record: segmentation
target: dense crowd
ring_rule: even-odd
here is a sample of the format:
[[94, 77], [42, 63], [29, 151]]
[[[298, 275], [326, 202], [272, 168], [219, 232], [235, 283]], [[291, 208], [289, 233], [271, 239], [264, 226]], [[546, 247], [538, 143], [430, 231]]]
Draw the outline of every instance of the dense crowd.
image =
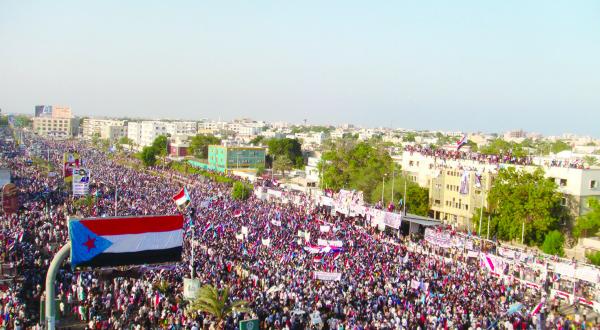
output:
[[[56, 280], [57, 304], [61, 319], [77, 319], [86, 323], [89, 329], [215, 329], [220, 326], [234, 330], [241, 319], [259, 318], [262, 329], [534, 329], [544, 325], [552, 329], [582, 328], [597, 320], [568, 321], [548, 304], [541, 313], [530, 315], [530, 309], [545, 297], [516, 282], [501, 280], [489, 275], [478, 263], [470, 263], [457, 251], [449, 259], [436, 254], [434, 249], [420, 240], [416, 245], [409, 236], [397, 237], [368, 226], [363, 219], [332, 215], [328, 208], [305, 204], [275, 203], [251, 197], [244, 201], [232, 200], [229, 185], [159, 168], [150, 171], [126, 164], [134, 161], [122, 155], [111, 155], [80, 142], [56, 142], [27, 137], [25, 143], [29, 147], [20, 149], [2, 139], [2, 151], [17, 152], [11, 157], [2, 157], [0, 167], [9, 167], [22, 197], [22, 207], [17, 214], [1, 217], [0, 234], [5, 243], [0, 247], [5, 264], [14, 268], [17, 275], [0, 288], [0, 328], [17, 329], [39, 327], [39, 301], [43, 297], [45, 273], [54, 254], [68, 239], [66, 220], [70, 216], [85, 217], [94, 216], [172, 214], [179, 212], [171, 199], [184, 184], [188, 185], [195, 214], [186, 225], [183, 261], [177, 264], [90, 271], [71, 271], [69, 265], [63, 265]], [[77, 150], [92, 176], [90, 195], [97, 197], [90, 206], [75, 201], [61, 188], [62, 176], [48, 173], [29, 163], [33, 143], [41, 150], [51, 149], [49, 160], [59, 169], [64, 151]], [[204, 284], [230, 288], [231, 300], [248, 300], [252, 313], [233, 313], [222, 325], [210, 315], [189, 309], [183, 297], [183, 278], [191, 275], [193, 257], [193, 273]], [[298, 231], [310, 233], [310, 242], [320, 239], [343, 241], [343, 252], [323, 254], [321, 260], [305, 250], [305, 238], [298, 237]], [[338, 272], [342, 274], [340, 281], [325, 281], [314, 279], [313, 271]], [[510, 307], [517, 303], [524, 304], [520, 312], [510, 313]], [[329, 232], [319, 231], [323, 223], [332, 226]], [[243, 227], [249, 231], [246, 238], [238, 239]], [[269, 245], [262, 244], [262, 239], [270, 239]], [[190, 251], [194, 243], [194, 256]]]
[[[457, 148], [451, 149], [433, 148], [429, 146], [415, 145], [416, 146], [406, 145], [404, 151], [412, 154], [416, 153], [424, 156], [433, 157], [441, 162], [448, 161], [472, 161], [482, 164], [499, 166], [501, 164], [524, 165], [535, 165], [534, 157], [530, 156], [515, 156], [512, 152], [508, 152], [501, 154], [486, 154], [478, 152], [464, 151]], [[580, 159], [554, 159], [544, 161], [542, 165], [549, 167], [557, 167], [583, 169], [585, 168], [585, 162]]]

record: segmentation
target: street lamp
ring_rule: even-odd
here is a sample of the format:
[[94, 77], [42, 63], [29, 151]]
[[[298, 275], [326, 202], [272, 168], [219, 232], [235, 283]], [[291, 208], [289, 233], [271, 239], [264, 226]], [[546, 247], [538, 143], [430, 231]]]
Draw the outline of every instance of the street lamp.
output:
[[385, 178], [387, 175], [387, 173], [384, 173], [382, 177], [382, 195], [381, 197], [382, 207], [385, 207], [384, 195], [385, 187]]

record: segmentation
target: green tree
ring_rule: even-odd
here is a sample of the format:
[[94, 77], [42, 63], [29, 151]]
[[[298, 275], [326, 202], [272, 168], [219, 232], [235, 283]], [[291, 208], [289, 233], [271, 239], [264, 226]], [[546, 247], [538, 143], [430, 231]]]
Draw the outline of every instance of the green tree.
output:
[[563, 234], [556, 230], [553, 230], [547, 234], [545, 238], [541, 248], [544, 253], [554, 255], [560, 256], [564, 256], [564, 252], [563, 248], [564, 242], [564, 238]]
[[552, 143], [551, 150], [551, 152], [556, 154], [557, 153], [567, 150], [571, 150], [571, 146], [566, 143], [563, 141], [559, 140]]
[[164, 135], [159, 135], [161, 136], [156, 137], [153, 142], [152, 144], [152, 148], [154, 148], [156, 155], [163, 157], [167, 155], [167, 153], [168, 137]]
[[497, 233], [498, 238], [504, 240], [521, 240], [522, 224], [525, 223], [524, 239], [526, 244], [541, 244], [547, 233], [557, 227], [559, 220], [566, 212], [560, 204], [561, 196], [557, 191], [556, 183], [545, 178], [543, 170], [539, 168], [533, 172], [529, 172], [523, 169], [519, 170], [511, 167], [500, 170], [488, 195], [488, 203], [493, 216], [490, 229], [492, 234]]
[[412, 132], [409, 132], [405, 134], [402, 139], [403, 142], [415, 142], [416, 140], [416, 133]]
[[[406, 212], [423, 216], [427, 216], [429, 212], [429, 198], [428, 189], [421, 187], [415, 183], [407, 179], [404, 175], [399, 175], [397, 171], [395, 179], [391, 178], [390, 175], [386, 176], [384, 196], [384, 205], [387, 207], [391, 201], [393, 189], [393, 201], [396, 207], [398, 206], [400, 200], [404, 200], [404, 186], [406, 181]], [[381, 200], [381, 192], [383, 185], [383, 179], [372, 192], [369, 200], [373, 202]]]
[[600, 229], [600, 202], [594, 198], [588, 199], [590, 211], [587, 213], [577, 218], [575, 225], [573, 229], [573, 233], [574, 237], [578, 238], [583, 237], [590, 237], [594, 236]]
[[145, 166], [148, 167], [153, 166], [155, 165], [157, 160], [156, 155], [157, 157], [157, 152], [155, 148], [151, 146], [147, 146], [142, 149], [142, 150], [140, 154], [140, 158]]
[[233, 184], [232, 193], [232, 198], [238, 200], [245, 200], [249, 198], [251, 196], [252, 192], [252, 186], [247, 184], [245, 184], [239, 181], [237, 181]]
[[593, 265], [600, 266], [600, 251], [597, 251], [592, 253], [586, 254], [586, 256], [589, 262], [593, 264]]
[[345, 187], [349, 189], [355, 189], [363, 192], [365, 198], [369, 203], [380, 199], [375, 197], [373, 192], [382, 181], [384, 175], [391, 175], [393, 171], [393, 162], [387, 150], [380, 144], [373, 144], [365, 142], [358, 142], [351, 138], [345, 138], [336, 141], [335, 143], [328, 143], [323, 147], [327, 150], [322, 154], [322, 160], [319, 165], [319, 170], [322, 174], [323, 182], [323, 186], [331, 189], [338, 190]]
[[287, 155], [283, 155], [275, 158], [273, 162], [273, 170], [282, 172], [282, 174], [285, 174], [285, 171], [289, 171], [293, 168], [293, 164], [291, 160], [289, 159]]
[[257, 166], [256, 167], [256, 176], [262, 176], [265, 172], [265, 166], [263, 165], [259, 165]]
[[213, 316], [217, 320], [217, 329], [224, 329], [225, 321], [233, 312], [247, 312], [250, 310], [245, 306], [249, 305], [246, 301], [242, 300], [231, 302], [229, 295], [229, 288], [226, 287], [220, 290], [211, 285], [205, 285], [199, 289], [197, 297], [192, 302], [190, 305], [190, 309], [194, 311], [199, 311], [207, 313]]
[[589, 156], [585, 156], [583, 159], [586, 164], [591, 167], [597, 165], [598, 163], [598, 161], [596, 157], [588, 155]]
[[199, 134], [195, 136], [190, 140], [190, 145], [188, 149], [189, 153], [200, 159], [208, 159], [208, 145], [217, 145], [221, 144], [221, 140], [213, 135]]
[[124, 145], [131, 145], [133, 144], [133, 140], [125, 136], [122, 136], [118, 141], [119, 144]]
[[277, 158], [281, 156], [287, 156], [288, 159], [292, 161], [294, 166], [299, 168], [303, 167], [304, 163], [300, 142], [296, 139], [283, 138], [279, 139], [275, 138], [273, 139], [269, 139], [267, 143], [269, 150], [269, 154]]
[[32, 122], [31, 118], [25, 115], [16, 115], [12, 118], [14, 118], [14, 126], [17, 127], [30, 127]]
[[254, 145], [255, 146], [262, 145], [263, 142], [265, 142], [265, 140], [264, 136], [259, 135], [250, 140], [250, 144]]

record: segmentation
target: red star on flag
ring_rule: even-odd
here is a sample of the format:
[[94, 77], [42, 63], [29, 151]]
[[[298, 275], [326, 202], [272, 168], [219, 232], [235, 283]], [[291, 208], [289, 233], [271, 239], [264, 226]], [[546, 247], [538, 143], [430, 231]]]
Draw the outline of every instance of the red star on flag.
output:
[[92, 238], [89, 236], [88, 235], [88, 240], [84, 243], [82, 244], [88, 248], [88, 252], [92, 249], [96, 247], [95, 244], [96, 238]]

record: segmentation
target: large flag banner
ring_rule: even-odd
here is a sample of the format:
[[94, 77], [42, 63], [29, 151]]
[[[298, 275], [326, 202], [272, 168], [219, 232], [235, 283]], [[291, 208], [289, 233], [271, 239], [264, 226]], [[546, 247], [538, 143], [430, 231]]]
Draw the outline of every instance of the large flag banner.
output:
[[185, 208], [190, 202], [190, 197], [188, 192], [186, 188], [184, 186], [179, 193], [172, 197], [173, 201], [174, 201], [178, 208]]
[[72, 174], [72, 190], [73, 196], [83, 196], [89, 194], [89, 188], [90, 174], [89, 170], [81, 168], [74, 168]]
[[69, 233], [71, 244], [71, 265], [73, 269], [84, 266], [95, 267], [102, 267], [177, 262], [181, 260], [183, 236], [183, 215], [164, 215], [162, 216], [141, 216], [74, 219], [69, 222]]
[[63, 155], [63, 171], [64, 181], [67, 187], [71, 187], [72, 177], [73, 173], [73, 169], [80, 166], [80, 158], [78, 152], [65, 152]]

